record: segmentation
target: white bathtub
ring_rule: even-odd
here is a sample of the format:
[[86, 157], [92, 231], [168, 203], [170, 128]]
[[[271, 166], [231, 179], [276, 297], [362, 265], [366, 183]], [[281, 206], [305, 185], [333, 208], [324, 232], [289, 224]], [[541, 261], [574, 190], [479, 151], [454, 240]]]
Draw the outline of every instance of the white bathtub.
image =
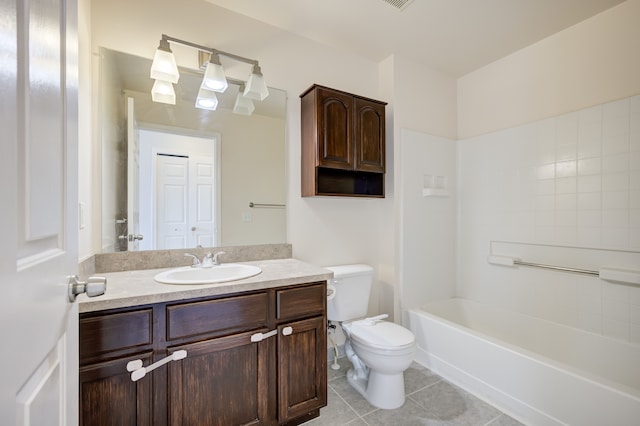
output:
[[429, 304], [421, 308], [408, 310], [410, 327], [416, 337], [418, 346], [417, 361], [445, 378], [498, 407], [527, 425], [636, 426], [640, 425], [640, 346], [634, 345], [509, 311], [501, 310], [468, 300], [455, 298]]

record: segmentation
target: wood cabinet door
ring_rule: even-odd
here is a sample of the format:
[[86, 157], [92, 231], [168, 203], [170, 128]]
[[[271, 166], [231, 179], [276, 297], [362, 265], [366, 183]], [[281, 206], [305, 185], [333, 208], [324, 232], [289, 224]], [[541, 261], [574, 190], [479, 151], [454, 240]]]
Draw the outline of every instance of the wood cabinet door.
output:
[[355, 169], [359, 171], [379, 172], [384, 173], [385, 169], [385, 105], [360, 98], [355, 98], [355, 134], [354, 138], [355, 142]]
[[318, 156], [318, 166], [350, 170], [354, 168], [353, 137], [353, 97], [345, 93], [323, 88], [317, 88], [317, 125], [318, 137], [317, 142]]
[[251, 333], [243, 333], [172, 348], [168, 354], [181, 349], [187, 350], [187, 358], [168, 364], [168, 404], [169, 424], [185, 426], [196, 425], [220, 426], [272, 424], [275, 414], [275, 400], [268, 396], [274, 392], [269, 390], [269, 350], [273, 351], [272, 338], [256, 343], [250, 341]]
[[79, 377], [79, 392], [80, 396], [79, 413], [79, 424], [86, 426], [136, 426], [141, 425], [150, 426], [158, 424], [153, 420], [152, 407], [153, 372], [135, 383], [131, 379], [131, 374], [125, 369], [128, 362], [140, 358], [145, 366], [152, 363], [152, 351], [148, 353], [87, 365], [80, 368]]
[[[278, 364], [278, 391], [279, 409], [278, 418], [280, 423], [301, 416], [325, 406], [327, 399], [327, 358], [326, 325], [325, 317], [321, 316], [286, 324], [279, 326], [277, 354]], [[283, 333], [287, 327], [291, 327], [291, 334]]]

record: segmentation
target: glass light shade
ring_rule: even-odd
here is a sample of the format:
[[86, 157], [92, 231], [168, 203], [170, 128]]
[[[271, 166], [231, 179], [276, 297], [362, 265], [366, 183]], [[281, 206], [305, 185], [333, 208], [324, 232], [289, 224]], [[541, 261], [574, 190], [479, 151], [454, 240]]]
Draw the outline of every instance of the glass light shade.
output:
[[152, 101], [157, 102], [175, 105], [176, 101], [176, 97], [172, 82], [160, 80], [155, 80], [151, 93], [152, 93]]
[[174, 56], [170, 50], [169, 51], [159, 48], [158, 48], [155, 53], [150, 72], [150, 76], [152, 79], [161, 80], [173, 83], [177, 83], [179, 79], [179, 71]]
[[235, 104], [233, 110], [234, 113], [248, 116], [252, 114], [255, 108], [252, 100], [248, 98], [244, 97], [242, 93], [238, 93]]
[[228, 85], [224, 71], [222, 65], [211, 62], [210, 61], [207, 65], [201, 87], [208, 90], [218, 92], [223, 92], [227, 89]]
[[252, 99], [263, 101], [269, 94], [269, 92], [264, 78], [262, 74], [254, 72], [250, 76], [243, 93], [245, 97]]
[[197, 108], [211, 110], [216, 110], [218, 103], [218, 99], [213, 91], [201, 88], [198, 93], [195, 105]]

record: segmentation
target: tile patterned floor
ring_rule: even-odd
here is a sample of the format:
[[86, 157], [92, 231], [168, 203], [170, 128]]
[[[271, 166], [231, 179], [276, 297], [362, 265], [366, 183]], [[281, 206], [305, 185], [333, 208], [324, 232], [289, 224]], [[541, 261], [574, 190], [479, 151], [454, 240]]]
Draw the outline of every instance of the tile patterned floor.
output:
[[425, 426], [524, 426], [504, 413], [445, 380], [419, 364], [415, 363], [405, 372], [405, 388], [407, 397], [405, 403], [401, 408], [393, 410], [382, 410], [372, 406], [356, 391], [348, 384], [345, 374], [351, 365], [347, 358], [339, 358], [340, 370], [329, 369], [328, 378], [328, 406], [322, 409], [319, 417], [308, 422], [304, 425], [323, 426], [337, 426], [341, 425], [358, 426]]

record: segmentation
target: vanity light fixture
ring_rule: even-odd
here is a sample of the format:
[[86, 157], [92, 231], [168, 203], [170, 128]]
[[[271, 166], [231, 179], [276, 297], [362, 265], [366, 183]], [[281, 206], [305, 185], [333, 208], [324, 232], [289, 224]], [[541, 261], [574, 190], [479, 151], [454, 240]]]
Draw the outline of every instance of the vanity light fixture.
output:
[[202, 84], [202, 88], [222, 93], [227, 89], [228, 83], [222, 65], [221, 65], [218, 53], [211, 53], [209, 61], [206, 66]]
[[175, 43], [190, 47], [209, 55], [209, 59], [205, 69], [202, 84], [195, 103], [195, 107], [212, 110], [216, 110], [218, 102], [215, 92], [223, 93], [229, 85], [220, 60], [220, 56], [224, 56], [232, 60], [247, 63], [253, 67], [247, 83], [241, 82], [241, 91], [238, 96], [234, 108], [235, 113], [250, 115], [255, 108], [251, 99], [263, 101], [269, 94], [268, 89], [259, 65], [258, 61], [175, 38], [163, 34], [152, 64], [150, 76], [156, 80], [152, 90], [152, 101], [175, 104], [175, 94], [172, 83], [177, 83], [179, 76], [177, 65], [169, 44]]
[[245, 90], [245, 85], [240, 83], [239, 91], [238, 95], [237, 95], [233, 110], [234, 113], [244, 115], [250, 116], [254, 111], [255, 107], [251, 98], [246, 97], [243, 93]]
[[243, 93], [245, 97], [253, 99], [262, 101], [268, 96], [269, 92], [265, 81], [259, 65], [256, 63], [253, 67], [252, 73], [250, 76], [245, 89]]
[[215, 110], [218, 104], [218, 100], [214, 91], [201, 87], [198, 93], [195, 105], [198, 108], [210, 110]]
[[176, 101], [176, 97], [172, 82], [156, 79], [151, 92], [152, 96], [152, 100], [155, 102], [163, 103], [175, 105]]
[[170, 48], [169, 42], [164, 37], [160, 40], [160, 44], [155, 53], [150, 72], [150, 77], [156, 80], [160, 80], [173, 83], [177, 83], [179, 79], [179, 73], [175, 59], [175, 58]]

